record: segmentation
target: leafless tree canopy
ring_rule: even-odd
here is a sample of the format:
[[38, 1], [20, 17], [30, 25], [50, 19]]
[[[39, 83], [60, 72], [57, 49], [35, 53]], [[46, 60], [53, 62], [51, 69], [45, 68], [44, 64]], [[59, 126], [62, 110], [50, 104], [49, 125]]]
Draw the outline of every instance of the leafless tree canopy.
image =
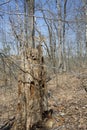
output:
[[[60, 96], [62, 91], [62, 87], [63, 85], [69, 88], [68, 81], [72, 87], [72, 83], [74, 80], [71, 81], [71, 74], [76, 77], [76, 81], [80, 80], [80, 85], [78, 82], [77, 86], [83, 87], [87, 93], [87, 70], [86, 72], [87, 66], [87, 0], [1, 0], [0, 3], [0, 91], [1, 98], [0, 106], [1, 110], [0, 111], [1, 118], [0, 119], [1, 124], [0, 125], [0, 129], [3, 130], [9, 129], [16, 130], [29, 130], [45, 129], [49, 130], [49, 129], [53, 128], [54, 123], [53, 114], [56, 105], [59, 105], [52, 96], [52, 89], [54, 88], [60, 92], [58, 96]], [[51, 97], [56, 103], [56, 104], [51, 104], [50, 101]], [[65, 87], [64, 94], [68, 95]], [[61, 116], [62, 124], [64, 121]], [[70, 83], [68, 80], [70, 77]], [[77, 90], [75, 87], [73, 90]], [[76, 117], [73, 117], [76, 121]], [[43, 119], [44, 115], [46, 117]], [[69, 91], [71, 94], [72, 95], [71, 91]], [[49, 90], [47, 86], [49, 86]], [[52, 82], [52, 88], [51, 87]]]

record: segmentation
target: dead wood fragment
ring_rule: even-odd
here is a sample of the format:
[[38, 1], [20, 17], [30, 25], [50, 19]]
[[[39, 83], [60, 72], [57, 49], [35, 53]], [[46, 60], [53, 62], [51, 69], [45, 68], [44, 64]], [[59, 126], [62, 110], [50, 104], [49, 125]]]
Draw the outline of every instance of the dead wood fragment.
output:
[[6, 122], [6, 123], [1, 126], [0, 130], [11, 130], [12, 127], [14, 123], [15, 119], [15, 117], [13, 117]]

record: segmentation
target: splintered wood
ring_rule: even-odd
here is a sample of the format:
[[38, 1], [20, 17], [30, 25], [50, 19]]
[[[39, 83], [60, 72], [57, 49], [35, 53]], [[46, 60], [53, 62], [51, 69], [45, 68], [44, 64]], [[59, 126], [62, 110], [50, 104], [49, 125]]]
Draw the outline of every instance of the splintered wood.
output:
[[44, 110], [47, 110], [47, 106], [46, 91], [46, 75], [44, 67], [44, 59], [42, 55], [42, 51], [41, 46], [37, 46], [39, 47], [37, 49], [27, 48], [21, 57], [21, 66], [23, 71], [20, 72], [18, 82], [18, 101], [16, 123], [16, 129], [19, 130], [29, 130], [35, 122], [36, 122], [42, 119], [42, 114]]

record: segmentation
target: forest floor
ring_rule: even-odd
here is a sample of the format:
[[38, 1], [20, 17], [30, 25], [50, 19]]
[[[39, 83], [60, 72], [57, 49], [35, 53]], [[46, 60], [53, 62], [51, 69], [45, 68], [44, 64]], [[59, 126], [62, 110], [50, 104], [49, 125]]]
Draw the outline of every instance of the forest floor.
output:
[[[49, 110], [51, 107], [54, 111], [53, 118], [54, 116], [55, 123], [53, 127], [53, 129], [62, 130], [87, 130], [87, 93], [84, 88], [82, 82], [83, 79], [87, 84], [87, 72], [86, 74], [86, 78], [83, 78], [83, 74], [79, 76], [80, 75], [76, 75], [67, 73], [67, 74], [54, 75], [54, 77], [47, 83], [48, 95], [48, 106]], [[6, 86], [6, 89], [4, 86], [0, 87], [0, 127], [6, 120], [6, 119], [10, 118], [15, 115], [16, 106], [17, 100], [17, 85], [14, 85], [16, 86], [12, 88], [12, 87], [10, 88]]]
[[85, 74], [86, 78], [82, 75], [84, 74], [78, 75], [67, 74], [63, 74], [55, 77], [48, 83], [48, 89], [49, 101], [48, 103], [50, 108], [53, 108], [54, 112], [54, 118], [55, 120], [54, 129], [63, 130], [87, 130], [87, 92], [85, 90], [83, 86], [83, 84], [87, 86], [87, 74], [86, 76]]

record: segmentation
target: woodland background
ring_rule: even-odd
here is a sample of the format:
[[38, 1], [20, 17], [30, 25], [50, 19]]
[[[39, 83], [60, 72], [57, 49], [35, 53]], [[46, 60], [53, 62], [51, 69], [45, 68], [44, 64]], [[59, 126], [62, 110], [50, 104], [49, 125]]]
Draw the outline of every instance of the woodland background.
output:
[[[87, 111], [86, 113], [87, 105], [87, 47], [87, 0], [1, 0], [0, 3], [0, 129], [5, 122], [11, 118], [13, 118], [16, 113], [17, 104], [18, 98], [18, 84], [19, 74], [22, 70], [21, 62], [25, 62], [24, 56], [27, 48], [37, 49], [40, 44], [42, 47], [43, 54], [44, 60], [44, 66], [46, 73], [45, 81], [47, 86], [47, 96], [48, 104], [49, 108], [54, 108], [54, 114], [56, 122], [53, 129], [64, 130], [81, 130], [87, 130]], [[38, 68], [41, 64], [38, 61]], [[31, 52], [35, 53], [35, 49]], [[32, 56], [33, 58], [33, 53]]]

